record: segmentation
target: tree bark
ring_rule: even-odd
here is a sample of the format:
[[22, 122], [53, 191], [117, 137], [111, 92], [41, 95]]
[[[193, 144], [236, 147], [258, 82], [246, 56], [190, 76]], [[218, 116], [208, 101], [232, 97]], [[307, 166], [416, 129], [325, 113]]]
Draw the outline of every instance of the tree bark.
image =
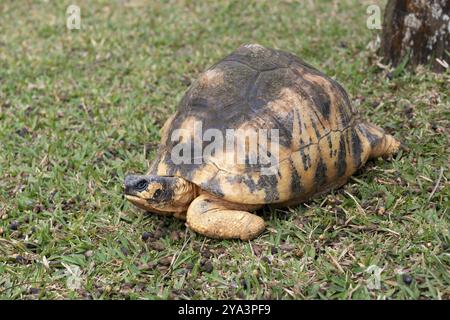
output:
[[[443, 65], [450, 64], [450, 0], [389, 0], [386, 7], [384, 16], [382, 40], [380, 48], [384, 63], [391, 63], [394, 67], [409, 57], [408, 66], [414, 68], [420, 64], [431, 64], [433, 71], [442, 72], [447, 68]], [[436, 59], [440, 59], [443, 63], [439, 63]]]

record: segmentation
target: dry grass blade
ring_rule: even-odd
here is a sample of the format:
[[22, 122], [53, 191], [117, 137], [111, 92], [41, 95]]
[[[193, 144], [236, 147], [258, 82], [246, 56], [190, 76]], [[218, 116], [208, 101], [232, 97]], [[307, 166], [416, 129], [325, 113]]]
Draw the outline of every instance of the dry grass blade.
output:
[[441, 167], [440, 170], [438, 178], [434, 187], [431, 193], [428, 198], [428, 201], [430, 201], [435, 193], [437, 189], [438, 188], [442, 178], [443, 177], [444, 169], [445, 168]]

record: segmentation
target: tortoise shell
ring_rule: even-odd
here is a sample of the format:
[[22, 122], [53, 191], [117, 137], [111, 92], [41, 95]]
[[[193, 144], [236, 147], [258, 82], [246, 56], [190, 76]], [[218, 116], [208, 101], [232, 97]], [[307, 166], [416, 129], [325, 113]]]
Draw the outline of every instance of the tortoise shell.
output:
[[[164, 123], [159, 151], [148, 173], [163, 176], [179, 176], [195, 184], [205, 191], [232, 202], [252, 204], [282, 203], [287, 204], [301, 202], [314, 195], [342, 185], [368, 159], [370, 146], [364, 136], [364, 128], [350, 102], [347, 94], [340, 84], [292, 54], [252, 44], [242, 46], [206, 71], [190, 87], [179, 104], [177, 112]], [[227, 160], [232, 150], [220, 150], [204, 161], [196, 162], [195, 155], [190, 155], [192, 161], [188, 163], [174, 163], [171, 155], [178, 141], [172, 141], [175, 130], [182, 129], [188, 132], [194, 140], [199, 138], [194, 131], [195, 123], [201, 122], [203, 133], [208, 129], [216, 129], [225, 136], [228, 129], [278, 129], [278, 141], [269, 136], [266, 149], [278, 147], [278, 160], [272, 167], [274, 174], [262, 174], [262, 166], [249, 162], [247, 153], [245, 163], [235, 164]], [[210, 141], [199, 141], [204, 148]]]

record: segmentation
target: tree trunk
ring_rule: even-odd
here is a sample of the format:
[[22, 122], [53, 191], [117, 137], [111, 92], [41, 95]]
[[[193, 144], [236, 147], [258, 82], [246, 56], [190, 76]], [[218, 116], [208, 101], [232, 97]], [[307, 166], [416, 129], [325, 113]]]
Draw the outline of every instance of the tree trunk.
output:
[[[431, 64], [434, 71], [440, 72], [444, 71], [450, 62], [450, 0], [389, 0], [385, 10], [381, 48], [381, 54], [384, 59], [384, 63], [391, 63], [394, 67], [409, 57], [407, 65], [413, 68], [420, 64]], [[441, 62], [437, 61], [438, 58]]]

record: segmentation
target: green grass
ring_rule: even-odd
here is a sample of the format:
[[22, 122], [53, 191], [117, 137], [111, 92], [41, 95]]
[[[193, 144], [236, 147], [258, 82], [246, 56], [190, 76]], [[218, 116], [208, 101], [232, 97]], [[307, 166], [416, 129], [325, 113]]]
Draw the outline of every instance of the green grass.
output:
[[[380, 32], [366, 29], [366, 7], [375, 1], [313, 1], [265, 2], [153, 1], [148, 6], [142, 1], [1, 1], [0, 10], [0, 297], [4, 299], [121, 298], [165, 298], [382, 299], [450, 299], [449, 174], [449, 73], [437, 75], [422, 67], [414, 74], [402, 69], [390, 81], [388, 71], [377, 66], [377, 56], [365, 47]], [[173, 111], [190, 82], [209, 66], [242, 44], [255, 42], [295, 53], [343, 83], [363, 116], [392, 132], [410, 148], [390, 161], [371, 161], [342, 189], [292, 209], [263, 212], [269, 229], [253, 242], [211, 240], [190, 232], [181, 221], [142, 214], [122, 197], [122, 182], [126, 172], [145, 172], [153, 156], [161, 125]], [[66, 7], [73, 2], [81, 6], [82, 30], [68, 31], [65, 26]], [[370, 289], [367, 268], [372, 265], [382, 268], [380, 289]], [[78, 289], [71, 289], [69, 271], [79, 266], [81, 283]], [[146, 242], [141, 238], [145, 231], [149, 233]]]

